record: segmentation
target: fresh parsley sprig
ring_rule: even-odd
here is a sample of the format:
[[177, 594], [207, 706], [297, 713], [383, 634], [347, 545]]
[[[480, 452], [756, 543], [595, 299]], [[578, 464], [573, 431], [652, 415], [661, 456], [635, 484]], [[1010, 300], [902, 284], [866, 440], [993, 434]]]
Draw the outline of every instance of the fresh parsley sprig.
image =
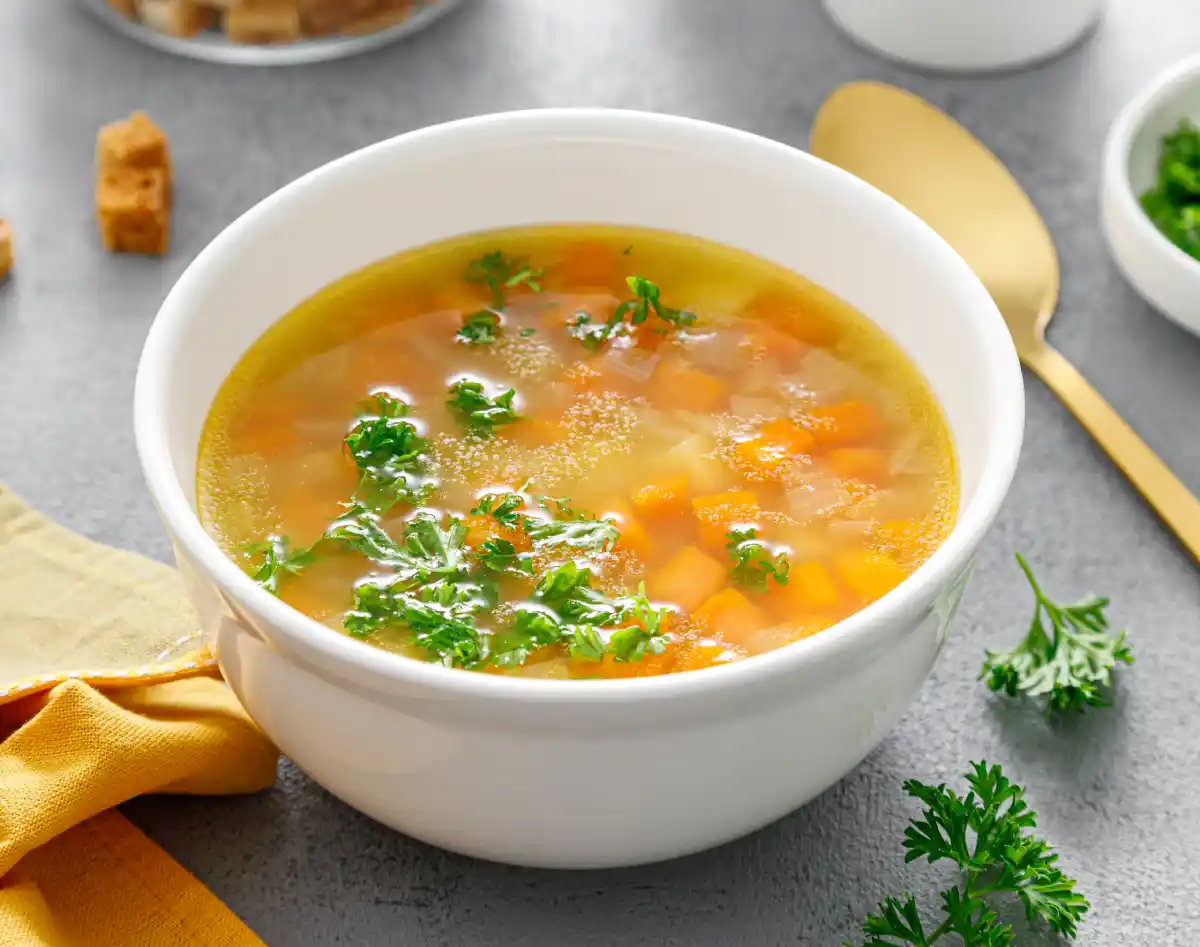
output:
[[360, 479], [356, 494], [359, 499], [382, 512], [399, 500], [415, 504], [422, 499], [427, 484], [422, 475], [427, 467], [427, 443], [412, 423], [405, 420], [411, 411], [407, 403], [384, 392], [378, 392], [362, 403], [359, 408], [360, 417], [343, 441], [360, 472]]
[[485, 284], [492, 293], [492, 309], [501, 310], [505, 307], [507, 292], [523, 284], [535, 292], [540, 292], [541, 288], [539, 281], [545, 269], [532, 267], [524, 257], [510, 256], [501, 251], [497, 250], [484, 255], [468, 264], [464, 277], [468, 282]]
[[1146, 214], [1154, 224], [1172, 243], [1193, 257], [1200, 259], [1200, 128], [1187, 119], [1182, 119], [1174, 131], [1161, 137], [1156, 184], [1141, 195], [1140, 202]]
[[1033, 835], [1037, 817], [1024, 800], [1024, 790], [1004, 776], [1001, 766], [978, 762], [966, 776], [970, 791], [962, 798], [943, 784], [932, 786], [910, 779], [903, 784], [905, 792], [926, 806], [918, 819], [914, 819], [905, 833], [905, 860], [951, 861], [962, 871], [962, 882], [942, 893], [942, 921], [927, 931], [914, 897], [886, 897], [876, 914], [869, 914], [862, 929], [867, 938], [861, 947], [930, 947], [955, 934], [964, 947], [1010, 947], [1014, 940], [1011, 926], [1001, 922], [986, 898], [1004, 892], [1020, 899], [1030, 922], [1041, 921], [1058, 934], [1075, 938], [1078, 924], [1091, 905], [1075, 890], [1076, 882], [1057, 867], [1057, 856], [1045, 842]]
[[1021, 694], [1046, 700], [1045, 714], [1109, 705], [1107, 690], [1111, 685], [1112, 673], [1119, 663], [1133, 664], [1134, 657], [1123, 630], [1111, 635], [1105, 612], [1109, 599], [1091, 596], [1071, 605], [1059, 605], [1051, 601], [1042, 591], [1025, 559], [1019, 553], [1016, 558], [1035, 594], [1035, 609], [1029, 630], [1021, 643], [1007, 651], [987, 651], [979, 678], [987, 678], [988, 688], [1014, 696]]
[[492, 437], [497, 426], [514, 422], [520, 418], [513, 404], [516, 394], [516, 389], [509, 389], [493, 398], [488, 395], [482, 383], [468, 379], [460, 379], [449, 387], [447, 405], [462, 418], [469, 431], [481, 437]]
[[788, 556], [784, 552], [774, 553], [757, 537], [757, 530], [750, 526], [732, 528], [726, 535], [727, 540], [726, 547], [734, 563], [729, 574], [735, 582], [751, 590], [762, 593], [767, 591], [769, 579], [773, 579], [779, 585], [787, 585], [790, 566]]
[[270, 593], [278, 595], [281, 578], [286, 575], [296, 575], [315, 560], [316, 556], [311, 548], [289, 549], [287, 538], [272, 534], [265, 541], [248, 546], [242, 553], [242, 557], [252, 570], [250, 574], [253, 580]]
[[456, 340], [472, 346], [487, 345], [495, 342], [501, 322], [500, 316], [490, 310], [480, 310], [466, 316], [463, 324], [456, 334]]
[[[654, 315], [676, 330], [694, 325], [697, 317], [693, 313], [667, 306], [661, 302], [661, 291], [657, 284], [643, 277], [634, 275], [627, 278], [626, 282], [633, 294], [633, 298], [619, 303], [606, 323], [595, 323], [586, 312], [577, 312], [568, 325], [568, 333], [579, 341], [590, 351], [596, 352], [607, 342], [620, 335], [628, 333], [631, 326], [641, 325]], [[651, 330], [664, 333], [670, 330], [664, 327]]]

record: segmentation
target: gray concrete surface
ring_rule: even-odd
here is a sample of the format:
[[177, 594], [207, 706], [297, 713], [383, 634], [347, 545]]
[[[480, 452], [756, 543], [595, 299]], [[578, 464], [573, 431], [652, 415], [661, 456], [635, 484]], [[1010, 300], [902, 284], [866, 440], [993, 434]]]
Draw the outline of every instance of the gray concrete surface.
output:
[[[814, 0], [475, 0], [414, 41], [352, 61], [277, 72], [222, 68], [176, 60], [112, 35], [67, 1], [8, 0], [0, 5], [0, 212], [16, 227], [20, 272], [0, 290], [0, 478], [47, 512], [84, 534], [165, 559], [168, 550], [137, 471], [131, 427], [132, 377], [143, 338], [163, 295], [192, 257], [233, 217], [292, 178], [346, 151], [415, 127], [476, 113], [552, 105], [620, 106], [672, 112], [722, 122], [803, 146], [814, 109], [836, 84], [865, 76], [897, 82], [933, 99], [985, 138], [1021, 179], [1044, 214], [1061, 252], [1065, 286], [1052, 338], [1194, 490], [1200, 488], [1200, 341], [1152, 313], [1122, 281], [1104, 250], [1096, 207], [1101, 141], [1118, 108], [1159, 69], [1197, 48], [1200, 9], [1187, 0], [1115, 0], [1095, 37], [1055, 63], [1023, 74], [981, 79], [921, 77], [861, 53], [830, 27]], [[1200, 892], [1192, 857], [1199, 847], [1200, 585], [1195, 567], [1051, 394], [1028, 378], [1028, 432], [1022, 464], [1009, 501], [984, 550], [954, 635], [934, 674], [897, 730], [847, 779], [803, 810], [745, 840], [688, 859], [634, 870], [570, 874], [511, 869], [442, 853], [383, 829], [338, 803], [285, 763], [276, 790], [248, 800], [147, 799], [125, 807], [132, 817], [276, 947], [284, 945], [671, 945], [767, 947], [839, 943], [884, 892], [911, 888], [932, 902], [941, 872], [902, 864], [900, 840], [912, 807], [899, 792], [903, 778], [951, 779], [978, 757], [1005, 763], [1028, 788], [1048, 835], [1094, 905], [1080, 938], [1093, 947], [1197, 944]], [[1027, 706], [1002, 706], [973, 681], [984, 645], [1014, 639], [1028, 620], [1029, 597], [1011, 557], [1019, 549], [1034, 560], [1049, 589], [1069, 597], [1093, 589], [1113, 596], [1113, 618], [1130, 626], [1138, 656], [1112, 710], [1051, 727]], [[173, 248], [163, 261], [107, 256], [99, 247], [91, 207], [93, 137], [97, 126], [139, 106], [172, 134], [178, 181]]]

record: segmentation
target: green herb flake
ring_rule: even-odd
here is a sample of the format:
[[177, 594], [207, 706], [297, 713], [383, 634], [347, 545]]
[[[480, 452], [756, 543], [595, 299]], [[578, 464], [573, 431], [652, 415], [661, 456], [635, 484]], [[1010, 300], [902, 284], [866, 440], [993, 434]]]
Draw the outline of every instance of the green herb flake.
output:
[[492, 295], [492, 308], [498, 310], [505, 309], [507, 291], [523, 284], [535, 292], [541, 292], [540, 278], [544, 275], [544, 269], [531, 267], [525, 258], [507, 255], [498, 249], [470, 262], [463, 277], [469, 282], [487, 285]]
[[532, 555], [528, 553], [518, 553], [513, 543], [504, 539], [493, 537], [480, 544], [477, 554], [480, 565], [494, 573], [507, 574], [523, 577], [533, 577], [533, 562]]
[[1156, 183], [1141, 195], [1140, 204], [1157, 229], [1181, 250], [1196, 259], [1200, 259], [1200, 128], [1184, 118], [1173, 131], [1161, 137]]
[[965, 947], [1012, 947], [1014, 934], [1011, 926], [1001, 921], [985, 897], [1005, 893], [1020, 900], [1030, 922], [1041, 921], [1054, 932], [1073, 939], [1079, 923], [1090, 907], [1088, 900], [1075, 891], [1076, 881], [1057, 868], [1057, 856], [1045, 841], [1035, 836], [1036, 815], [1024, 801], [1024, 790], [1004, 777], [1001, 767], [978, 762], [966, 776], [970, 792], [963, 798], [944, 785], [930, 786], [911, 779], [904, 783], [904, 791], [926, 807], [919, 818], [913, 820], [904, 835], [905, 861], [953, 862], [961, 872], [959, 884], [942, 892], [942, 921], [927, 931], [914, 897], [886, 897], [875, 914], [869, 914], [861, 929], [867, 938], [861, 947], [931, 947], [948, 938]]
[[767, 591], [769, 579], [773, 579], [777, 585], [787, 585], [790, 563], [785, 553], [774, 553], [757, 538], [757, 530], [751, 526], [734, 528], [726, 534], [727, 542], [726, 547], [734, 564], [730, 573], [732, 580], [753, 591], [763, 593]]
[[355, 496], [382, 511], [398, 500], [417, 504], [424, 495], [423, 474], [427, 465], [427, 443], [419, 434], [416, 426], [404, 419], [409, 415], [409, 407], [405, 402], [381, 391], [359, 405], [360, 417], [343, 441], [360, 472], [360, 481]]
[[1105, 610], [1109, 604], [1109, 599], [1091, 596], [1071, 605], [1058, 605], [1045, 596], [1023, 556], [1016, 557], [1035, 594], [1035, 610], [1028, 633], [1020, 644], [1008, 651], [988, 651], [979, 678], [986, 678], [990, 689], [1012, 696], [1021, 694], [1046, 700], [1045, 712], [1048, 716], [1072, 710], [1107, 706], [1113, 671], [1119, 663], [1133, 664], [1134, 657], [1123, 630], [1111, 635]]
[[497, 314], [488, 310], [482, 310], [466, 316], [463, 325], [456, 334], [456, 340], [472, 346], [489, 345], [496, 341], [501, 319]]
[[536, 329], [532, 328], [525, 328], [520, 331], [520, 337], [525, 338], [531, 337], [536, 334]]
[[286, 575], [297, 575], [317, 558], [311, 547], [289, 550], [287, 538], [271, 534], [266, 541], [248, 546], [241, 555], [248, 566], [247, 572], [257, 584], [272, 594], [278, 595], [282, 577]]
[[496, 426], [515, 422], [520, 418], [513, 405], [516, 394], [516, 389], [508, 389], [494, 398], [488, 396], [482, 383], [467, 379], [461, 379], [449, 387], [447, 403], [451, 410], [459, 414], [471, 432], [482, 437], [492, 437]]

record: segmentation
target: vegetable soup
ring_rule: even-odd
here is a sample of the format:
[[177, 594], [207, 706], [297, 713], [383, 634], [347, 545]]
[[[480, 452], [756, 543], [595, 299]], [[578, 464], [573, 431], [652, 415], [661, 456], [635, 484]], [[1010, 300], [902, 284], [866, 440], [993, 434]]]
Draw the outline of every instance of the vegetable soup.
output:
[[948, 430], [924, 379], [885, 334], [841, 301], [790, 272], [738, 251], [679, 235], [640, 229], [556, 225], [473, 235], [400, 254], [337, 282], [287, 314], [250, 348], [219, 391], [202, 436], [198, 471], [199, 509], [207, 530], [262, 586], [321, 623], [380, 648], [458, 668], [546, 678], [618, 678], [696, 670], [745, 659], [820, 632], [889, 592], [929, 556], [954, 525], [958, 482]]

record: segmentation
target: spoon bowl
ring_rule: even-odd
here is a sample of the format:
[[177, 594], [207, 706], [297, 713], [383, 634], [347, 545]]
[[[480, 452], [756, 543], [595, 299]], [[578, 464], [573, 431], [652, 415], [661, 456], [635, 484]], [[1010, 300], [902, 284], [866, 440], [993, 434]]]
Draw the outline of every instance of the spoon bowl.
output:
[[972, 134], [940, 110], [909, 92], [877, 82], [853, 82], [834, 91], [818, 111], [811, 134], [811, 152], [872, 184], [921, 217], [961, 255], [988, 289], [1007, 325], [1022, 361], [1064, 401], [1193, 555], [1200, 561], [1200, 502], [1063, 356], [1046, 343], [1045, 331], [1057, 304], [1060, 281], [1058, 258], [1050, 234], [1027, 194], [995, 155]]

